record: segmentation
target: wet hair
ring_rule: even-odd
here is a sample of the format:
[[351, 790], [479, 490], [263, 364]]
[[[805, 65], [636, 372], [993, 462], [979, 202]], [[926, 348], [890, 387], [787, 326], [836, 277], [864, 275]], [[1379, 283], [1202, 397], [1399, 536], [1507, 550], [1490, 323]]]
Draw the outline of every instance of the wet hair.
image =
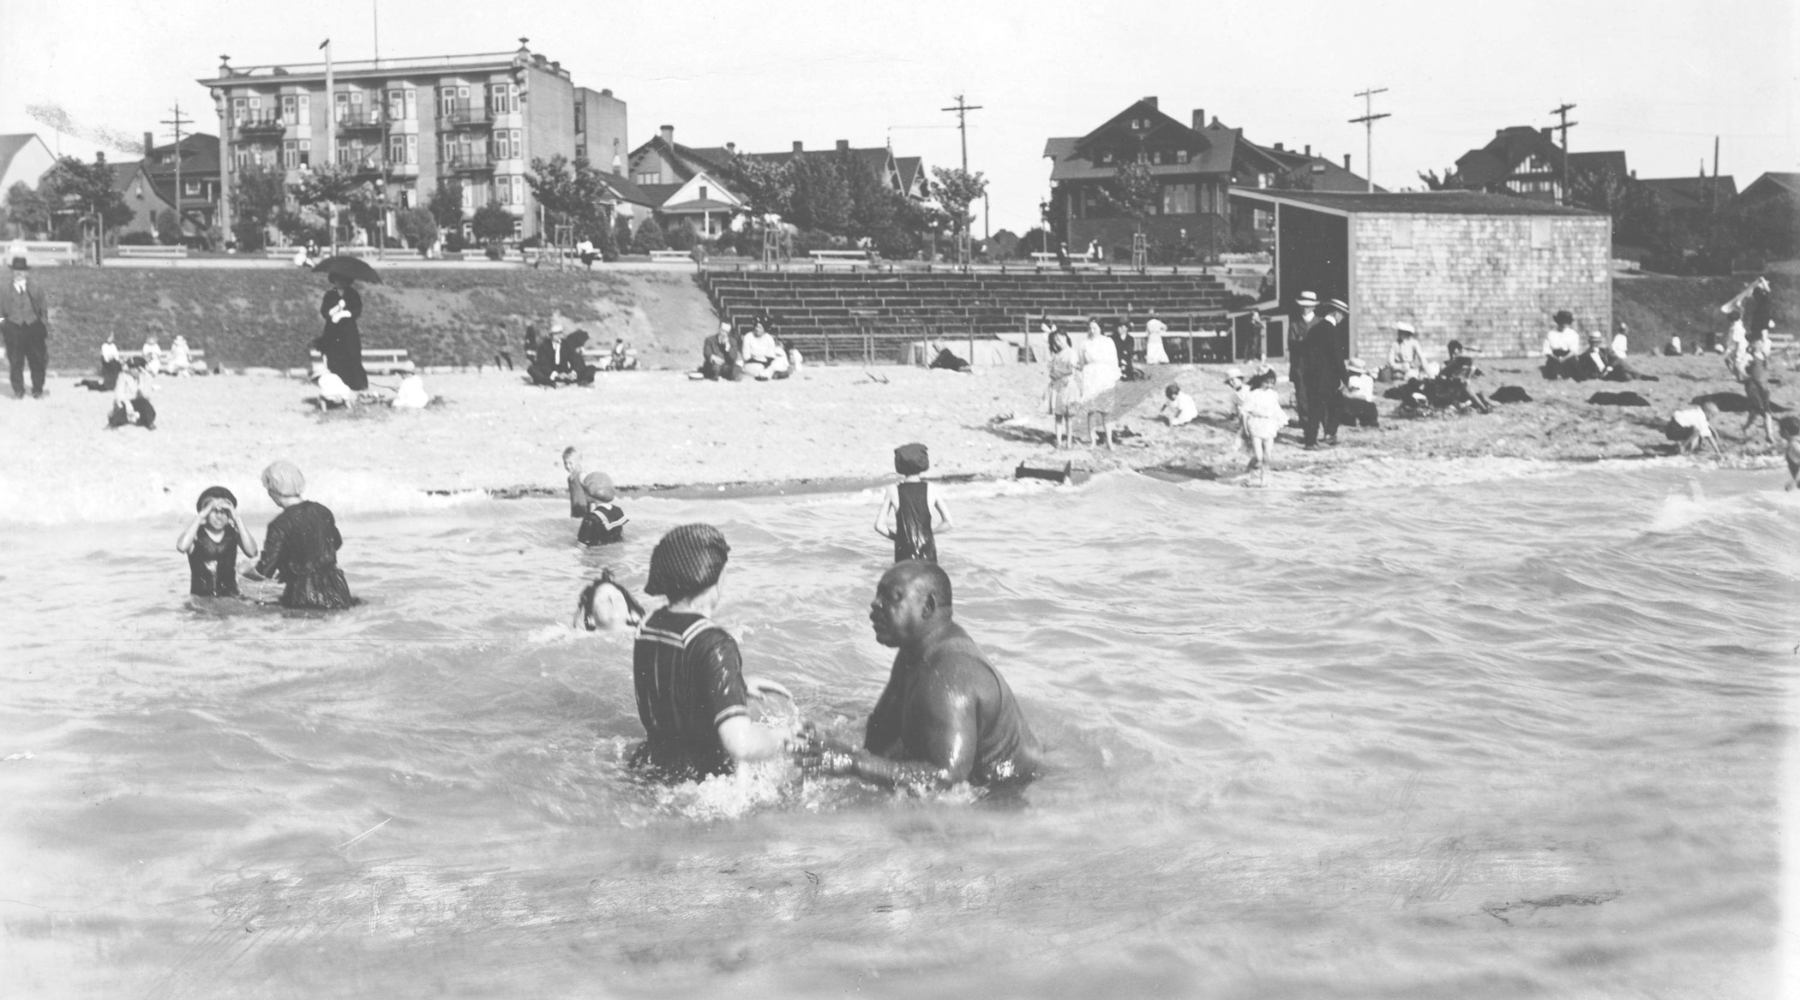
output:
[[299, 496], [303, 494], [305, 483], [304, 476], [297, 466], [285, 460], [278, 460], [265, 468], [261, 475], [261, 483], [269, 493], [281, 496]]
[[665, 534], [652, 551], [646, 590], [647, 594], [665, 596], [673, 603], [701, 593], [717, 583], [728, 561], [730, 546], [717, 528], [707, 524], [697, 523], [678, 526]]
[[562, 454], [562, 457], [565, 461], [578, 453], [578, 448], [572, 445], [565, 448]]
[[640, 624], [647, 615], [647, 611], [631, 592], [614, 578], [612, 571], [609, 567], [584, 587], [578, 598], [577, 614], [587, 631], [598, 631], [600, 626], [593, 613], [593, 602], [600, 588], [611, 585], [623, 598], [627, 609], [626, 624], [632, 626]]
[[233, 507], [237, 506], [238, 501], [232, 491], [222, 485], [213, 485], [202, 491], [197, 499], [195, 507], [196, 511], [204, 510], [212, 499], [217, 498], [223, 499]]

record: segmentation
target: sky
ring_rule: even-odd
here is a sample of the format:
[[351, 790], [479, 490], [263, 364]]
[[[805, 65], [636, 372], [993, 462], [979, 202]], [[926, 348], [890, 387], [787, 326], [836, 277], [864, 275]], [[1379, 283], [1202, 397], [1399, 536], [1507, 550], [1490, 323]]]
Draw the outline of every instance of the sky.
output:
[[1765, 171], [1800, 171], [1800, 20], [1794, 0], [1737, 0], [1654, 4], [1568, 0], [1523, 0], [1483, 6], [1419, 0], [1319, 2], [911, 0], [894, 4], [815, 0], [622, 3], [612, 0], [309, 0], [305, 4], [240, 0], [0, 0], [0, 132], [38, 132], [55, 152], [92, 158], [94, 142], [53, 133], [27, 114], [28, 105], [54, 103], [86, 127], [170, 140], [166, 120], [177, 103], [202, 131], [219, 132], [211, 98], [195, 80], [215, 74], [222, 53], [238, 66], [316, 61], [318, 43], [329, 35], [336, 59], [392, 58], [514, 50], [520, 39], [570, 70], [577, 85], [610, 89], [627, 103], [632, 147], [672, 124], [677, 141], [692, 146], [736, 145], [754, 151], [887, 143], [936, 167], [961, 163], [956, 114], [941, 110], [966, 97], [969, 166], [989, 178], [989, 229], [1033, 227], [1048, 186], [1045, 138], [1083, 135], [1141, 97], [1156, 95], [1161, 110], [1186, 123], [1196, 107], [1263, 144], [1303, 145], [1366, 174], [1363, 90], [1375, 89], [1373, 140], [1374, 181], [1388, 189], [1419, 188], [1418, 171], [1443, 170], [1505, 126], [1555, 124], [1552, 108], [1573, 103], [1572, 151], [1623, 150], [1640, 178], [1690, 176], [1711, 165], [1717, 136], [1720, 168], [1744, 187]]

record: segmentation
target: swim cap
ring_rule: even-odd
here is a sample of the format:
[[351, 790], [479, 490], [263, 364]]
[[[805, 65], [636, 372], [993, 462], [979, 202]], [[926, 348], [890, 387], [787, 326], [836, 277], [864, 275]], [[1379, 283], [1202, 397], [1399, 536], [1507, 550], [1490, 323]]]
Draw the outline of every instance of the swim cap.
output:
[[894, 452], [894, 465], [896, 472], [902, 475], [916, 475], [929, 470], [929, 458], [927, 446], [921, 443], [914, 442], [897, 447]]
[[203, 490], [196, 502], [196, 511], [204, 510], [210, 501], [215, 498], [222, 498], [235, 508], [238, 502], [234, 494], [226, 487], [219, 485], [214, 485]]
[[678, 599], [693, 595], [716, 584], [726, 564], [730, 548], [723, 535], [717, 528], [707, 524], [687, 524], [670, 530], [659, 541], [652, 553], [645, 593]]
[[304, 476], [294, 464], [285, 460], [277, 460], [264, 469], [261, 476], [261, 481], [266, 490], [276, 495], [298, 497], [303, 493], [305, 485]]
[[602, 472], [595, 472], [586, 474], [581, 480], [582, 490], [591, 498], [603, 502], [610, 502], [614, 500], [616, 495], [614, 485], [609, 476]]

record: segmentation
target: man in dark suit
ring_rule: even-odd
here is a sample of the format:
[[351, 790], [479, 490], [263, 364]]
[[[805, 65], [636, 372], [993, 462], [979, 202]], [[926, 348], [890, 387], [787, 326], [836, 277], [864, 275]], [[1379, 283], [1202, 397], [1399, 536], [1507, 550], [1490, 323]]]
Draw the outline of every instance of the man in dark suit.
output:
[[1287, 325], [1287, 343], [1285, 347], [1289, 365], [1288, 379], [1294, 387], [1294, 406], [1297, 418], [1304, 425], [1307, 412], [1305, 395], [1300, 387], [1301, 356], [1306, 335], [1317, 320], [1315, 312], [1318, 300], [1313, 291], [1302, 291], [1297, 298], [1294, 314]]
[[1314, 450], [1318, 445], [1320, 425], [1324, 426], [1325, 443], [1336, 445], [1340, 408], [1337, 403], [1345, 377], [1348, 354], [1347, 305], [1342, 299], [1333, 298], [1326, 301], [1324, 316], [1308, 330], [1302, 343], [1297, 395], [1306, 399], [1306, 411], [1302, 422], [1304, 446]]

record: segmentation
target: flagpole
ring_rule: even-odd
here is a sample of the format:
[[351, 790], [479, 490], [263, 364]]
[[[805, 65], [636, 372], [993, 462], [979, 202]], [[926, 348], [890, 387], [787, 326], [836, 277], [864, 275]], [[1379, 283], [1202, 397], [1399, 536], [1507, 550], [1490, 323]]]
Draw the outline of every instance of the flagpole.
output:
[[[326, 115], [325, 155], [324, 170], [330, 171], [335, 169], [336, 161], [335, 138], [335, 91], [330, 38], [326, 38], [320, 47], [325, 53], [325, 90], [324, 99]], [[327, 201], [327, 221], [331, 251], [335, 255], [337, 251], [337, 231], [335, 213], [335, 205]]]

